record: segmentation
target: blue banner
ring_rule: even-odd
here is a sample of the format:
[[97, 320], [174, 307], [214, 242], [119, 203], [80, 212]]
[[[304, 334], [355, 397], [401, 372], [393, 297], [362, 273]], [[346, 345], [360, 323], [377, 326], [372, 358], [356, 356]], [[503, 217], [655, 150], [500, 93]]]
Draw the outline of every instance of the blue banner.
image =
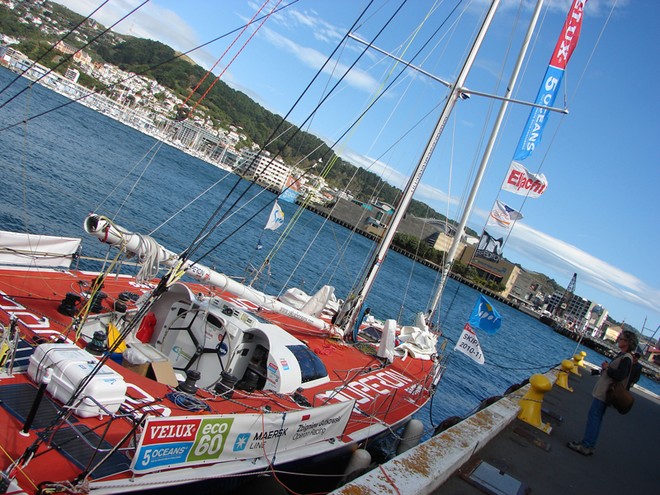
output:
[[[528, 157], [541, 142], [542, 133], [548, 119], [549, 110], [545, 108], [534, 107], [531, 111], [525, 127], [515, 151], [514, 160], [522, 160]], [[536, 104], [548, 107], [553, 106], [562, 79], [564, 74], [564, 70], [549, 66], [542, 84], [537, 95], [535, 102]]]
[[501, 326], [501, 316], [488, 300], [482, 295], [481, 295], [474, 307], [468, 322], [470, 326], [477, 328], [489, 334], [493, 334], [497, 332]]
[[[579, 40], [584, 8], [587, 0], [574, 0], [557, 42], [544, 78], [534, 103], [546, 107], [551, 107], [554, 103], [567, 64]], [[534, 107], [530, 114], [514, 155], [514, 160], [522, 160], [528, 157], [540, 143], [543, 130], [547, 122], [549, 109]]]
[[279, 195], [279, 199], [286, 202], [291, 203], [296, 203], [297, 197], [298, 199], [299, 194], [298, 192], [290, 188], [285, 190]]

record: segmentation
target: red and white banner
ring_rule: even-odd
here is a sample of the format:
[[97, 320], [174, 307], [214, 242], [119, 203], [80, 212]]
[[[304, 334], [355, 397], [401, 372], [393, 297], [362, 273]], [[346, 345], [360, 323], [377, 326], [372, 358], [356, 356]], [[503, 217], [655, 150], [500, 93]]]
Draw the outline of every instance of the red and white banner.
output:
[[535, 174], [528, 171], [524, 166], [519, 163], [512, 161], [502, 186], [502, 190], [525, 196], [532, 198], [538, 198], [544, 193], [548, 185], [548, 182], [544, 174]]
[[464, 354], [480, 364], [485, 364], [485, 359], [480, 346], [477, 336], [468, 323], [466, 323], [454, 349]]

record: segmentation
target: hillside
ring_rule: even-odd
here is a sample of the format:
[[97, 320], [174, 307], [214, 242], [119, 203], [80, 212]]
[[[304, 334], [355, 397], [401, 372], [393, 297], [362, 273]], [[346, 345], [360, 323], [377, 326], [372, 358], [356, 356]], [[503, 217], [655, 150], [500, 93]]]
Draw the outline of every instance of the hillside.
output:
[[[0, 32], [21, 41], [17, 48], [31, 58], [51, 68], [59, 64], [56, 70], [62, 74], [73, 64], [60, 53], [49, 49], [65, 34], [75, 28], [75, 34], [66, 38], [66, 43], [85, 50], [95, 62], [106, 62], [127, 71], [153, 78], [161, 84], [185, 99], [207, 72], [201, 67], [161, 42], [116, 34], [94, 21], [84, 21], [83, 17], [54, 2], [34, 3], [16, 3], [14, 10], [0, 4]], [[218, 127], [226, 128], [233, 126], [240, 128], [249, 139], [290, 163], [300, 163], [301, 168], [306, 168], [322, 157], [324, 164], [335, 162], [326, 179], [331, 186], [349, 191], [354, 197], [362, 201], [369, 201], [377, 190], [378, 200], [395, 205], [401, 190], [383, 181], [378, 175], [357, 167], [335, 155], [328, 145], [312, 134], [302, 131], [291, 137], [298, 129], [287, 122], [282, 128], [291, 127], [292, 131], [269, 142], [270, 137], [283, 119], [255, 102], [242, 92], [235, 90], [222, 81], [217, 81], [198, 108]], [[445, 217], [420, 201], [412, 200], [408, 213], [418, 217], [445, 219]], [[188, 103], [193, 106], [206, 91], [214, 78], [208, 78], [195, 92]], [[81, 76], [80, 83], [103, 92], [103, 85], [91, 78]], [[27, 21], [36, 18], [43, 21], [42, 26]], [[471, 230], [472, 235], [479, 235]]]

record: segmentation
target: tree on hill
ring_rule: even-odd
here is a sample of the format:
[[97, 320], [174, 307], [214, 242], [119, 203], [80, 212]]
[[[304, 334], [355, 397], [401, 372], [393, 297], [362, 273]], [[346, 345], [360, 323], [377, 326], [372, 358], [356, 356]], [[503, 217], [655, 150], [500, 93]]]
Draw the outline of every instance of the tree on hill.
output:
[[[287, 122], [280, 129], [290, 129], [270, 142], [271, 136], [282, 120], [281, 116], [274, 114], [252, 100], [245, 94], [232, 88], [220, 80], [215, 83], [200, 105], [214, 121], [239, 127], [256, 143], [287, 161], [301, 164], [303, 169], [322, 158], [326, 164], [334, 159], [335, 163], [327, 178], [330, 184], [339, 189], [348, 188], [355, 197], [363, 201], [368, 201], [378, 189], [378, 199], [394, 205], [401, 190], [391, 185], [383, 182], [382, 178], [372, 172], [360, 169], [336, 156], [329, 146], [317, 137], [304, 131]], [[123, 69], [152, 77], [164, 86], [178, 93], [182, 98], [186, 98], [206, 73], [203, 68], [177, 56], [174, 50], [160, 42], [128, 37], [124, 42], [116, 45], [105, 44], [96, 49], [104, 60]], [[442, 215], [420, 202], [415, 200], [408, 211], [415, 216], [445, 219]], [[190, 105], [195, 105], [213, 82], [213, 77], [208, 77], [190, 98]]]
[[[365, 202], [373, 198], [395, 205], [401, 192], [398, 188], [384, 182], [381, 177], [337, 157], [327, 144], [317, 137], [284, 121], [278, 132], [289, 129], [286, 133], [271, 138], [283, 118], [260, 106], [243, 93], [232, 88], [222, 81], [218, 81], [199, 104], [198, 109], [203, 110], [206, 116], [223, 127], [235, 126], [241, 128], [251, 141], [280, 156], [287, 162], [299, 164], [301, 168], [307, 168], [322, 158], [324, 164], [335, 163], [326, 178], [330, 185], [340, 190], [348, 190], [354, 197]], [[110, 31], [84, 49], [95, 60], [101, 60], [127, 71], [151, 77], [183, 98], [189, 95], [206, 73], [203, 68], [161, 42], [122, 35]], [[33, 4], [28, 2], [19, 4], [13, 11], [0, 5], [0, 31], [20, 39], [33, 59], [39, 59], [63, 34], [38, 29], [32, 25], [19, 22], [19, 17], [30, 11], [56, 22], [60, 30], [69, 30], [80, 24], [74, 37], [67, 37], [66, 42], [80, 48], [90, 39], [96, 36], [106, 28], [92, 20], [83, 21], [83, 17], [56, 3]], [[445, 219], [445, 217], [422, 202], [413, 200], [407, 212], [417, 217]], [[213, 82], [214, 75], [205, 80], [190, 98], [189, 105], [195, 105]], [[57, 63], [54, 55], [43, 63], [51, 67]], [[81, 83], [97, 86], [91, 78], [81, 78]]]

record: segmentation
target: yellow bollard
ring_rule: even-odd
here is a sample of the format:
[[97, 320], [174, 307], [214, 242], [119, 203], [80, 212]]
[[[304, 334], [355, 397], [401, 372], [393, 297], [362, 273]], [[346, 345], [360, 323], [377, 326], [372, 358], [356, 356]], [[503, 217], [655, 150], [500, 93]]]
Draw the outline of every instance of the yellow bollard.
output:
[[569, 386], [568, 379], [568, 374], [574, 366], [572, 360], [563, 360], [561, 364], [561, 369], [558, 373], [557, 378], [555, 382], [555, 385], [568, 391], [573, 392], [573, 389]]
[[581, 357], [579, 360], [578, 365], [583, 368], [586, 367], [584, 360], [587, 355], [588, 354], [584, 351], [580, 351], [579, 354]]
[[579, 354], [575, 354], [573, 357], [573, 362], [574, 360], [573, 366], [571, 370], [572, 373], [578, 376], [582, 376], [581, 375], [579, 371], [579, 362], [585, 358]]
[[530, 381], [530, 387], [528, 391], [519, 401], [520, 409], [518, 416], [519, 419], [535, 427], [548, 434], [550, 434], [552, 427], [548, 424], [542, 423], [541, 416], [541, 410], [544, 394], [548, 392], [552, 389], [552, 384], [548, 378], [540, 374], [531, 375]]

